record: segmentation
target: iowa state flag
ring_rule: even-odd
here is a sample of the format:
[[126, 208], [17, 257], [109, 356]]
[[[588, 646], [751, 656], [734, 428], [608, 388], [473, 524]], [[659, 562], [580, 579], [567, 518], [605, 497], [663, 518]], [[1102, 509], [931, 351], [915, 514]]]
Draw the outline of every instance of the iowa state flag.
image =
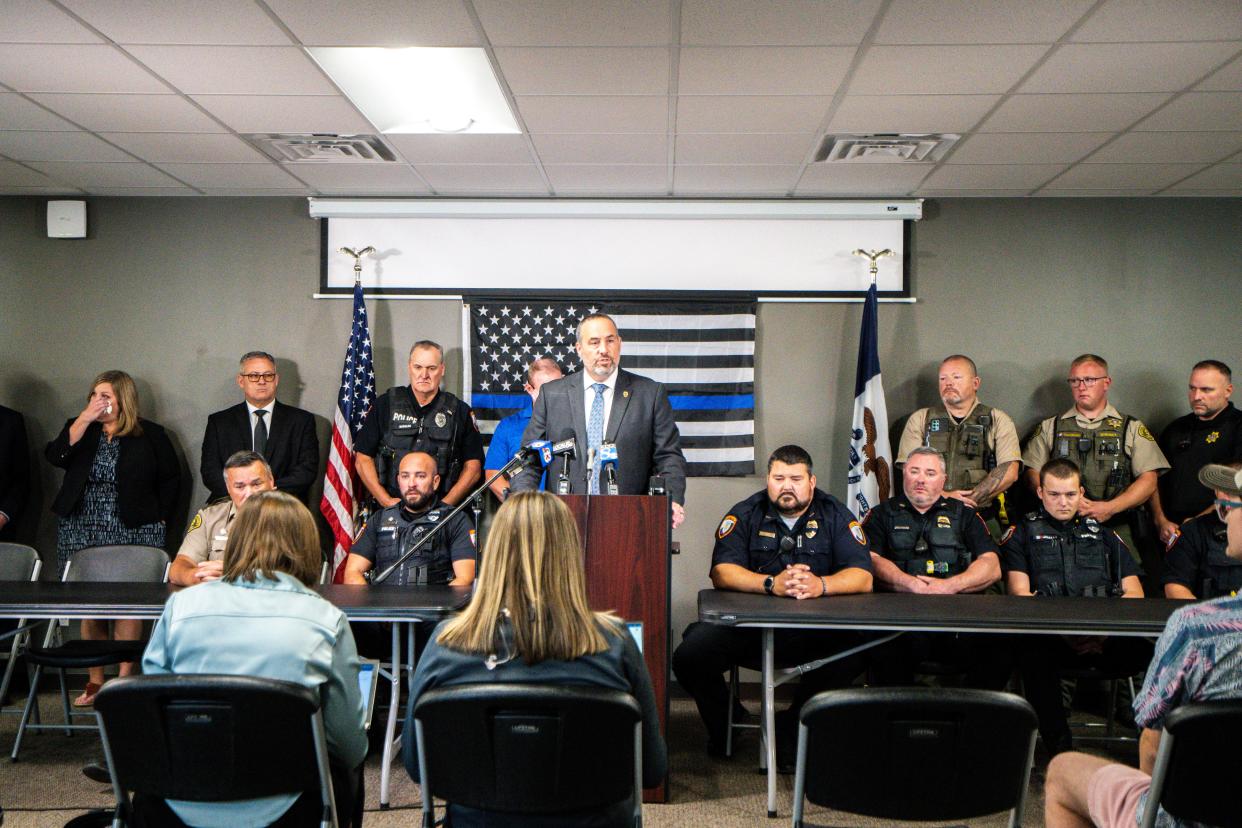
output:
[[864, 305], [856, 376], [854, 409], [851, 433], [848, 478], [848, 505], [860, 521], [878, 504], [892, 495], [892, 456], [888, 435], [888, 423], [879, 362], [877, 341], [878, 317], [877, 287], [873, 282], [868, 291]]

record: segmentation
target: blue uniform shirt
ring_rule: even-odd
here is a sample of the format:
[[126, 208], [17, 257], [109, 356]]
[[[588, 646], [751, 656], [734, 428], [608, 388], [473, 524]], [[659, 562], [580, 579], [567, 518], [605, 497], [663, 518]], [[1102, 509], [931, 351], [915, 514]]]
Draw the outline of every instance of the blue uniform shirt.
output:
[[[484, 470], [499, 470], [522, 448], [522, 436], [532, 416], [532, 408], [528, 406], [522, 410], [503, 418], [497, 425], [488, 449], [484, 465]], [[540, 491], [546, 488], [546, 470], [538, 483]]]

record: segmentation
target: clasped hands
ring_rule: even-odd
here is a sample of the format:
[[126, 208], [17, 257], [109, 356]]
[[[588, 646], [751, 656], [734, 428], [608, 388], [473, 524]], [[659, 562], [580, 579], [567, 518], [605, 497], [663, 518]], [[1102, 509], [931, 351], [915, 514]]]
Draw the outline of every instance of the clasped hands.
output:
[[773, 594], [800, 600], [811, 598], [817, 598], [823, 596], [826, 588], [824, 579], [813, 573], [808, 565], [798, 563], [789, 565], [774, 577]]

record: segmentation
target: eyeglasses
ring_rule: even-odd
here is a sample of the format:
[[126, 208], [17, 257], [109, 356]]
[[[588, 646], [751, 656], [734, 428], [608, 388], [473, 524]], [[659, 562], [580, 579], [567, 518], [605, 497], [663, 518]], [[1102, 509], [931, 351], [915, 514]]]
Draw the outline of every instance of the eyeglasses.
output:
[[240, 376], [252, 383], [264, 382], [269, 383], [275, 381], [277, 374], [273, 372], [240, 374]]
[[1092, 387], [1099, 381], [1107, 378], [1107, 376], [1100, 376], [1096, 377], [1092, 377], [1070, 378], [1065, 381], [1072, 387], [1077, 387], [1081, 386], [1086, 387]]

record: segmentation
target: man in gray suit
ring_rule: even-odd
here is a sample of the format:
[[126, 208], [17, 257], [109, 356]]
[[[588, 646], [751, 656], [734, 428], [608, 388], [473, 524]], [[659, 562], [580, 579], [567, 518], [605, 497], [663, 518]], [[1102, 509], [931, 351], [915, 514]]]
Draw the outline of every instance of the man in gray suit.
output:
[[[561, 441], [573, 437], [577, 442], [577, 454], [569, 465], [570, 493], [584, 494], [601, 492], [600, 445], [615, 444], [617, 457], [615, 472], [618, 494], [646, 494], [650, 476], [662, 476], [672, 500], [672, 525], [675, 529], [683, 522], [686, 466], [679, 444], [679, 434], [665, 389], [660, 383], [618, 368], [622, 341], [612, 317], [596, 312], [580, 321], [575, 348], [582, 362], [582, 370], [543, 385], [522, 439], [524, 445], [537, 440]], [[537, 487], [541, 471], [526, 469], [513, 479], [512, 488], [516, 491]], [[595, 459], [591, 469], [587, 464], [588, 453]], [[549, 470], [549, 490], [552, 485], [553, 468]]]

